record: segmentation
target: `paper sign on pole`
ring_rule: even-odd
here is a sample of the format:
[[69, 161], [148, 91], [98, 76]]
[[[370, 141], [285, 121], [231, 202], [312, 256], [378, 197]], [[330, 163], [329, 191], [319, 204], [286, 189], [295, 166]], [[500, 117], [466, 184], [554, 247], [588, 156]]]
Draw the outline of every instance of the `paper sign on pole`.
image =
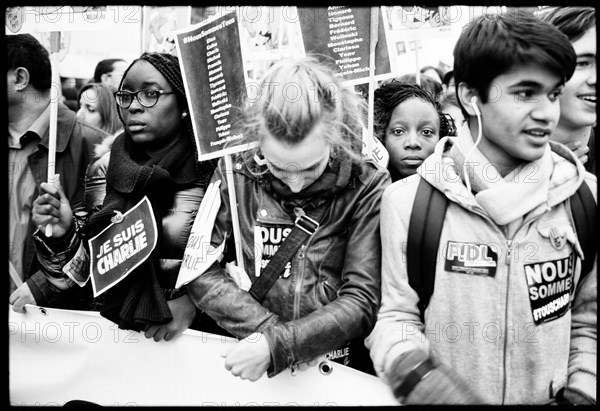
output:
[[[318, 8], [298, 8], [298, 14], [305, 52], [319, 56], [328, 56], [321, 60], [332, 66], [338, 75], [346, 81], [364, 82], [364, 77], [369, 78], [371, 10], [369, 7], [359, 7], [334, 6]], [[389, 74], [391, 70], [386, 46], [382, 47], [386, 43], [385, 34], [383, 29], [378, 40], [381, 44], [376, 50], [375, 77]]]
[[225, 246], [225, 240], [220, 246], [216, 247], [211, 245], [211, 236], [217, 214], [221, 204], [220, 189], [221, 180], [217, 180], [209, 184], [202, 201], [189, 236], [175, 287], [178, 289], [201, 275], [216, 261], [221, 257]]
[[150, 202], [145, 195], [142, 200], [124, 214], [119, 214], [111, 219], [112, 223], [101, 232], [89, 240], [90, 260], [90, 270], [94, 296], [98, 296], [115, 285], [122, 280], [150, 256], [157, 243], [157, 228]]
[[387, 150], [380, 140], [375, 137], [373, 133], [369, 133], [365, 127], [363, 127], [363, 149], [362, 154], [370, 158], [382, 167], [387, 168], [389, 161], [389, 154]]
[[239, 118], [239, 110], [243, 108], [246, 94], [246, 82], [239, 36], [238, 14], [234, 11], [207, 20], [189, 29], [176, 31], [176, 41], [190, 112], [198, 149], [198, 160], [203, 161], [242, 151], [252, 147], [243, 141], [243, 137], [235, 121]]
[[161, 52], [176, 55], [175, 32], [180, 29], [186, 28], [190, 25], [191, 17], [191, 6], [162, 7], [154, 6], [144, 6], [142, 35], [143, 39], [143, 51], [148, 52]]

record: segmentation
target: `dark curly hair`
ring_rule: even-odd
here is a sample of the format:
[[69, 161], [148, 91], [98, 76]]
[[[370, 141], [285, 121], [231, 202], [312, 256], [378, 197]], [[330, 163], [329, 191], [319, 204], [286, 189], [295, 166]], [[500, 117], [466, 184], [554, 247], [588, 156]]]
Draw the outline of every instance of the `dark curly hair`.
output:
[[374, 93], [374, 134], [381, 142], [385, 144], [385, 132], [389, 124], [393, 110], [400, 104], [411, 98], [418, 98], [431, 104], [439, 114], [440, 120], [440, 137], [450, 135], [454, 135], [452, 120], [446, 115], [440, 111], [440, 106], [436, 99], [425, 89], [421, 86], [416, 84], [392, 80], [392, 81], [382, 84]]

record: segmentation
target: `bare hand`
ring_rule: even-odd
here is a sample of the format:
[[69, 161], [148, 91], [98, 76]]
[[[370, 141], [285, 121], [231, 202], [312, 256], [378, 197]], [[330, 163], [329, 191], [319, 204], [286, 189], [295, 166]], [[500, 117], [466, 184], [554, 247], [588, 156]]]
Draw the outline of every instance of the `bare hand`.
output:
[[577, 141], [571, 141], [564, 144], [566, 146], [578, 157], [580, 161], [584, 164], [589, 160], [589, 158], [587, 154], [589, 152], [589, 148], [587, 145], [583, 145], [581, 142]]
[[152, 338], [157, 342], [162, 340], [169, 341], [177, 337], [189, 328], [195, 317], [196, 310], [194, 305], [187, 294], [173, 300], [167, 302], [173, 316], [173, 320], [166, 324], [149, 326], [145, 331], [146, 338]]
[[43, 234], [47, 224], [51, 224], [53, 229], [52, 234], [54, 238], [61, 238], [71, 227], [73, 223], [73, 219], [71, 207], [69, 202], [58, 179], [58, 174], [56, 184], [46, 183], [41, 183], [40, 188], [40, 194], [33, 204], [32, 216], [32, 220]]
[[230, 371], [233, 375], [245, 380], [255, 381], [261, 378], [268, 369], [271, 363], [270, 351], [268, 343], [265, 336], [261, 333], [254, 333], [240, 341], [229, 350], [220, 355], [225, 358], [225, 368]]
[[318, 363], [320, 358], [318, 357], [307, 362], [303, 362], [298, 364], [298, 368], [296, 368], [300, 371], [304, 371], [311, 367], [316, 366]]
[[36, 302], [30, 289], [27, 283], [24, 283], [16, 289], [9, 297], [9, 304], [13, 304], [13, 311], [19, 313], [24, 314], [26, 311], [24, 306], [27, 304], [36, 305]]

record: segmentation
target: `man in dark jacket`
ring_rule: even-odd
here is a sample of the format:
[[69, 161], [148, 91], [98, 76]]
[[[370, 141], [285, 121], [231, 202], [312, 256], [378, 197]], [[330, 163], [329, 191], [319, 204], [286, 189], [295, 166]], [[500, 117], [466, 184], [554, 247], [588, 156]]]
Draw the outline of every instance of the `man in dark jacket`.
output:
[[[36, 230], [31, 221], [32, 201], [37, 197], [39, 184], [48, 180], [51, 81], [52, 77], [49, 53], [31, 34], [6, 36], [7, 50], [7, 71], [9, 171], [9, 268], [11, 276], [9, 303], [17, 305], [32, 304], [43, 305], [52, 300], [55, 289], [38, 270], [32, 234]], [[92, 158], [94, 145], [101, 142], [107, 134], [101, 130], [76, 120], [75, 113], [59, 102], [58, 109], [56, 135], [56, 156], [55, 173], [60, 176], [60, 181], [71, 204], [80, 204], [83, 199], [83, 179], [86, 168]]]

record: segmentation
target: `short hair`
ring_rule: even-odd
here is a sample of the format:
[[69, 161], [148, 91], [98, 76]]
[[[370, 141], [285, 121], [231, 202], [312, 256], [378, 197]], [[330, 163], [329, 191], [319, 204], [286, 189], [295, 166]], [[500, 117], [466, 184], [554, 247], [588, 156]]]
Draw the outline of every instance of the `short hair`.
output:
[[[535, 64], [543, 66], [566, 82], [572, 75], [575, 69], [576, 57], [574, 50], [568, 38], [555, 27], [533, 16], [523, 15], [516, 17], [498, 14], [479, 16], [465, 26], [454, 48], [454, 75], [457, 86], [463, 82], [477, 91], [483, 104], [487, 102], [489, 87], [495, 78], [509, 71], [517, 65]], [[469, 117], [459, 100], [464, 116]]]
[[96, 66], [94, 73], [93, 81], [97, 83], [101, 82], [101, 78], [103, 74], [107, 73], [111, 73], [114, 69], [115, 63], [120, 62], [127, 62], [123, 59], [113, 58], [111, 59], [105, 59], [100, 61]]
[[97, 95], [96, 100], [98, 110], [101, 120], [101, 128], [110, 134], [114, 133], [122, 127], [122, 124], [119, 118], [117, 106], [111, 90], [106, 86], [101, 83], [90, 82], [84, 85], [78, 93], [77, 102], [79, 108], [81, 97], [86, 90], [90, 89], [94, 89]]
[[428, 65], [429, 66], [425, 66], [420, 69], [420, 73], [424, 74], [426, 71], [430, 70], [434, 70], [438, 75], [440, 79], [443, 79], [444, 75], [443, 71], [439, 68], [434, 66]]
[[446, 72], [442, 78], [442, 84], [448, 86], [449, 86], [450, 82], [452, 79], [454, 75], [454, 71], [452, 70], [450, 70]]
[[[364, 159], [362, 155], [362, 133], [366, 109], [364, 100], [356, 94], [353, 88], [343, 87], [340, 80], [326, 63], [320, 63], [314, 55], [301, 58], [289, 58], [278, 61], [270, 67], [260, 84], [260, 92], [255, 101], [243, 114], [240, 123], [244, 136], [248, 142], [260, 142], [267, 134], [290, 145], [299, 143], [318, 127], [322, 127], [323, 135], [335, 154], [341, 151], [354, 165], [361, 167]], [[254, 165], [251, 160], [260, 148], [256, 146], [255, 150], [247, 150], [243, 155], [247, 165], [253, 172]]]
[[595, 16], [595, 9], [591, 7], [554, 7], [541, 12], [538, 16], [541, 20], [549, 23], [557, 28], [568, 37], [571, 42], [579, 40], [585, 33], [596, 25]]
[[50, 90], [52, 78], [52, 70], [48, 51], [35, 37], [30, 34], [18, 34], [16, 35], [9, 35], [5, 36], [7, 49], [7, 70], [11, 70], [22, 67], [28, 70], [30, 77], [30, 84], [36, 89], [40, 91]]
[[431, 105], [437, 111], [440, 118], [440, 137], [448, 135], [449, 127], [448, 119], [440, 110], [440, 106], [436, 99], [423, 87], [414, 83], [404, 82], [400, 82], [395, 80], [384, 83], [374, 92], [374, 135], [383, 143], [385, 143], [385, 132], [389, 124], [394, 109], [400, 104], [412, 98], [417, 98]]

